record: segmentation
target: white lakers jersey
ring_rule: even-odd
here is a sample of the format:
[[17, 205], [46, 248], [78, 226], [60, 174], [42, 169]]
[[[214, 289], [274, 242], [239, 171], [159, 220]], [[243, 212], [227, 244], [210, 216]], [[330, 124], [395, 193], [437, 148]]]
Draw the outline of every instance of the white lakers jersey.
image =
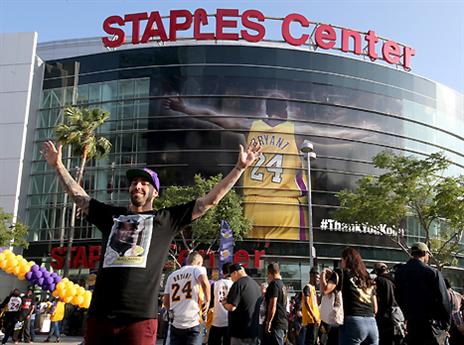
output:
[[204, 299], [203, 294], [198, 278], [201, 275], [207, 275], [206, 268], [199, 266], [185, 266], [170, 274], [167, 280], [164, 294], [170, 296], [170, 309], [173, 313], [173, 319], [172, 324], [175, 328], [182, 329], [190, 328], [196, 326], [202, 322], [201, 311], [201, 307]]

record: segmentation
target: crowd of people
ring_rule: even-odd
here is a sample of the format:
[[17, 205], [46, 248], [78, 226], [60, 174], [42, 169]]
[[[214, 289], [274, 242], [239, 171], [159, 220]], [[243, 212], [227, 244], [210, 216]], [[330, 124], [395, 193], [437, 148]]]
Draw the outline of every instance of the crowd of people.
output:
[[14, 289], [3, 301], [0, 306], [0, 316], [1, 327], [3, 334], [2, 344], [6, 344], [10, 337], [16, 345], [20, 342], [29, 343], [34, 342], [36, 335], [36, 331], [47, 334], [46, 342], [53, 341], [52, 337], [55, 336], [54, 342], [60, 342], [61, 338], [60, 329], [61, 331], [61, 323], [64, 317], [65, 311], [65, 304], [57, 298], [51, 301], [47, 298], [41, 300], [35, 297], [32, 288], [28, 288], [25, 293], [21, 293], [19, 289]]
[[[244, 345], [251, 344], [299, 344], [380, 345], [388, 344], [429, 345], [464, 344], [462, 337], [462, 296], [446, 287], [442, 274], [427, 264], [431, 254], [424, 242], [411, 246], [411, 259], [390, 273], [386, 264], [376, 264], [376, 278], [372, 279], [359, 253], [350, 247], [342, 252], [340, 268], [323, 270], [320, 275], [313, 271], [310, 281], [291, 302], [277, 262], [267, 266], [268, 283], [259, 286], [240, 264], [223, 266], [224, 279], [229, 282], [216, 282], [212, 290], [205, 270], [202, 266], [203, 258], [197, 253], [190, 254], [187, 266], [171, 274], [167, 281], [163, 299], [169, 324], [165, 344], [197, 345], [206, 342], [211, 345], [218, 344]], [[89, 196], [73, 178], [62, 162], [62, 148], [47, 140], [41, 152], [47, 162], [55, 171], [65, 190], [80, 209], [83, 215], [102, 232], [103, 261], [100, 266], [87, 322], [85, 338], [85, 345], [115, 344], [144, 345], [155, 345], [158, 325], [158, 303], [150, 303], [158, 298], [162, 269], [171, 242], [180, 231], [220, 202], [242, 176], [260, 157], [262, 149], [260, 142], [252, 141], [247, 148], [241, 146], [237, 162], [230, 172], [205, 195], [185, 204], [157, 210], [153, 210], [153, 202], [160, 192], [160, 182], [156, 172], [148, 168], [130, 170], [126, 173], [129, 183], [129, 207], [117, 207], [103, 203]]]
[[[463, 296], [451, 288], [449, 283], [439, 271], [429, 266], [430, 253], [425, 243], [414, 243], [411, 248], [411, 259], [391, 270], [386, 263], [378, 262], [372, 271], [368, 271], [358, 251], [348, 247], [342, 252], [340, 267], [335, 269], [326, 268], [319, 274], [314, 268], [309, 272], [310, 279], [301, 292], [289, 297], [277, 262], [267, 265], [267, 282], [260, 285], [247, 275], [245, 268], [238, 264], [224, 264], [222, 268], [222, 278], [209, 285], [206, 270], [202, 267], [203, 259], [197, 252], [190, 254], [187, 265], [169, 275], [164, 293], [164, 309], [170, 311], [165, 314], [170, 327], [165, 327], [164, 344], [173, 345], [259, 345], [336, 345], [453, 345], [464, 344], [463, 313]], [[336, 323], [321, 309], [326, 309], [322, 297], [340, 292], [342, 303], [342, 322]]]

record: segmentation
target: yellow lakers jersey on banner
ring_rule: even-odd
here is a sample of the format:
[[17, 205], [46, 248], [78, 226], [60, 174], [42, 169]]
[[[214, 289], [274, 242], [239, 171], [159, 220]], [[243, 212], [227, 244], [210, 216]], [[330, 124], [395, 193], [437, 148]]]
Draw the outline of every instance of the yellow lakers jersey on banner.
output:
[[296, 176], [302, 166], [298, 148], [296, 144], [294, 132], [294, 124], [287, 121], [281, 123], [273, 127], [261, 120], [253, 122], [248, 135], [247, 142], [248, 144], [254, 141], [260, 142], [262, 148], [262, 152], [255, 164], [248, 168], [245, 174], [243, 182], [244, 194], [248, 196], [297, 197], [302, 195], [301, 186], [299, 186], [296, 180]]

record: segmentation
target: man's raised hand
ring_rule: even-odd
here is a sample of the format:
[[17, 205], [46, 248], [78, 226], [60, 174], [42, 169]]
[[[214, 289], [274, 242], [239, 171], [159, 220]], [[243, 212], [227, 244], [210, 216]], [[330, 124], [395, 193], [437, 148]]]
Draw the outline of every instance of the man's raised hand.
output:
[[55, 167], [60, 163], [61, 163], [62, 155], [62, 146], [60, 143], [56, 149], [56, 147], [52, 141], [45, 141], [42, 147], [41, 153], [44, 158], [50, 166]]
[[256, 141], [252, 141], [249, 146], [245, 149], [241, 144], [240, 147], [240, 151], [237, 163], [237, 167], [240, 169], [245, 169], [252, 165], [255, 160], [260, 156], [261, 152], [262, 149], [260, 144]]

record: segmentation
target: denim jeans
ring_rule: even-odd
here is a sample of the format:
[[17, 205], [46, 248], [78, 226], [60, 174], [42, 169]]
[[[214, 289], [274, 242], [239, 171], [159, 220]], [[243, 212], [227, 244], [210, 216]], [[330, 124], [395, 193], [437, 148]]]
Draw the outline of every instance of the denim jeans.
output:
[[51, 326], [50, 331], [48, 335], [49, 340], [53, 335], [53, 334], [57, 337], [55, 338], [60, 338], [60, 331], [61, 321], [54, 321], [56, 322], [51, 322]]
[[175, 327], [171, 325], [170, 330], [170, 345], [201, 345], [203, 340], [204, 334], [204, 329], [203, 325], [198, 325], [190, 328], [184, 329], [175, 328]]
[[345, 316], [343, 325], [339, 327], [339, 345], [378, 345], [379, 339], [378, 330], [375, 318], [373, 317], [353, 316]]

